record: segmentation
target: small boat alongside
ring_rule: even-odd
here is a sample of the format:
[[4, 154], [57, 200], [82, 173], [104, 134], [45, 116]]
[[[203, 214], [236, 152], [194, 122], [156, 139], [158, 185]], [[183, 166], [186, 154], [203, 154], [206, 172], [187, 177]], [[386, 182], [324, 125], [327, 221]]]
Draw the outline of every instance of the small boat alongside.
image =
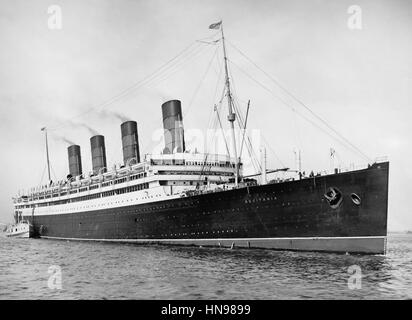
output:
[[32, 236], [33, 230], [32, 226], [28, 221], [24, 220], [16, 224], [11, 225], [7, 228], [6, 232], [6, 236], [8, 237], [29, 238]]

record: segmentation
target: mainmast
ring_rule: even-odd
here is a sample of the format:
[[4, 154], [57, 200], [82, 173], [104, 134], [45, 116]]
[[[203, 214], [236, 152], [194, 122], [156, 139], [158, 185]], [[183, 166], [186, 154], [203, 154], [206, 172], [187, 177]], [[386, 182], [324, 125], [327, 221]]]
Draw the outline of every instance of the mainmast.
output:
[[48, 144], [47, 129], [48, 128], [44, 127], [40, 130], [43, 131], [44, 131], [45, 135], [46, 152], [47, 165], [48, 173], [48, 181], [50, 184], [51, 179], [50, 168], [49, 153], [48, 148]]
[[222, 21], [218, 22], [220, 23], [213, 24], [208, 28], [213, 29], [218, 29], [220, 26], [222, 40], [222, 44], [224, 57], [225, 73], [228, 105], [228, 120], [230, 123], [232, 143], [235, 161], [235, 186], [239, 185], [238, 184], [239, 168], [239, 163], [237, 154], [236, 139], [235, 135], [234, 122], [236, 119], [236, 115], [233, 111], [233, 101], [230, 86], [230, 81], [228, 69], [228, 62], [225, 43], [225, 40]]

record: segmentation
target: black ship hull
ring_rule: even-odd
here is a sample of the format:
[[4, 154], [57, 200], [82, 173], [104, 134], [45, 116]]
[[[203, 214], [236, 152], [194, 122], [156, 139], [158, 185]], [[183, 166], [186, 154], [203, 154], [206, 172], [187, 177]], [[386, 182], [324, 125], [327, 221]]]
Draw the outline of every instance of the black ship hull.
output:
[[171, 244], [223, 246], [340, 252], [351, 252], [377, 254], [384, 254], [386, 249], [388, 197], [388, 182], [389, 162], [373, 164], [367, 169], [322, 176], [317, 176], [305, 179], [201, 194], [175, 199], [130, 206], [77, 213], [27, 216], [38, 234], [43, 238]]

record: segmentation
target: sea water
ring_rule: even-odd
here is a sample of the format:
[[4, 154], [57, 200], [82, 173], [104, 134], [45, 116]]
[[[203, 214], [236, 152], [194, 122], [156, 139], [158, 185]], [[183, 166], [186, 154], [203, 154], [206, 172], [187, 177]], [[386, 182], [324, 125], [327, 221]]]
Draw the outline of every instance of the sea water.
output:
[[242, 249], [163, 246], [157, 245], [133, 245], [109, 243], [10, 238], [0, 237], [0, 299], [403, 299], [412, 298], [412, 234], [391, 234], [388, 238], [388, 250], [386, 255], [362, 255]]

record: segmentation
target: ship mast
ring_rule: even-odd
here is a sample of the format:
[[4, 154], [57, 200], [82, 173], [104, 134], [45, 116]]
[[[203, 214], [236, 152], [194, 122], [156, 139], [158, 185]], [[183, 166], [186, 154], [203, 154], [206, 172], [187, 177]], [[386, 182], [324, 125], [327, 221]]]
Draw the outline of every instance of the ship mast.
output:
[[230, 126], [232, 139], [232, 143], [235, 161], [235, 186], [238, 187], [238, 180], [239, 172], [238, 163], [239, 163], [237, 155], [236, 140], [234, 126], [234, 122], [236, 118], [236, 114], [233, 111], [233, 101], [230, 86], [230, 82], [228, 70], [228, 62], [225, 43], [225, 40], [222, 20], [220, 23], [220, 27], [222, 39], [222, 43], [224, 58], [225, 71], [226, 83], [227, 94], [228, 106], [228, 121], [230, 122]]
[[43, 131], [44, 131], [45, 135], [46, 152], [47, 165], [48, 173], [48, 180], [50, 184], [51, 179], [50, 168], [49, 153], [48, 148], [48, 144], [47, 129], [48, 128], [44, 127], [40, 130]]

